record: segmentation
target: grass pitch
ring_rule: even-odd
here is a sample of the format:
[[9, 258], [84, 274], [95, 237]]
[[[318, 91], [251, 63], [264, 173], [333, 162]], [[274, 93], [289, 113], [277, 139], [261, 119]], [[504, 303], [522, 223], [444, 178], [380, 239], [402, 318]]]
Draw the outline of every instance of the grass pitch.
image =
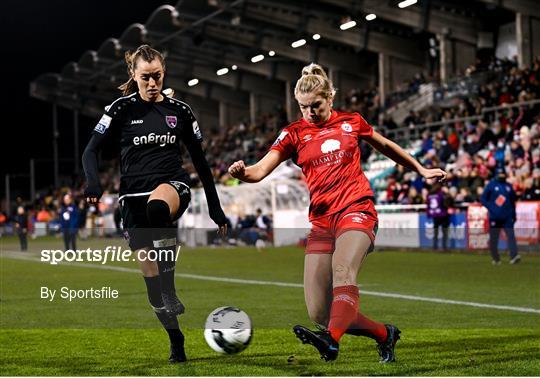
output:
[[[0, 262], [1, 283], [0, 375], [162, 375], [199, 376], [234, 375], [263, 376], [338, 375], [540, 375], [540, 256], [526, 255], [521, 264], [493, 267], [487, 255], [447, 254], [420, 252], [383, 252], [370, 254], [359, 275], [361, 310], [371, 318], [398, 325], [403, 333], [396, 350], [398, 363], [380, 366], [374, 342], [369, 339], [346, 335], [342, 339], [338, 361], [324, 363], [312, 347], [299, 344], [290, 328], [296, 324], [311, 325], [306, 314], [302, 290], [303, 250], [296, 248], [269, 248], [260, 253], [253, 248], [215, 249], [184, 249], [177, 267], [177, 289], [188, 310], [179, 319], [186, 336], [188, 362], [181, 365], [168, 365], [168, 339], [147, 303], [145, 286], [135, 262], [100, 265], [95, 263], [50, 265], [39, 261], [39, 251], [44, 248], [61, 248], [60, 239], [41, 239], [30, 242], [30, 253], [14, 253], [18, 248], [15, 239], [3, 238]], [[222, 305], [237, 305], [251, 316], [255, 329], [252, 344], [240, 355], [226, 356], [217, 354], [207, 347], [202, 334], [204, 322], [211, 310]], [[119, 291], [119, 299], [79, 299], [71, 302], [57, 298], [52, 302], [39, 298], [42, 285], [57, 290], [64, 286], [74, 289], [108, 286]], [[94, 240], [80, 242], [80, 248], [102, 248], [106, 245], [124, 245], [121, 240]]]

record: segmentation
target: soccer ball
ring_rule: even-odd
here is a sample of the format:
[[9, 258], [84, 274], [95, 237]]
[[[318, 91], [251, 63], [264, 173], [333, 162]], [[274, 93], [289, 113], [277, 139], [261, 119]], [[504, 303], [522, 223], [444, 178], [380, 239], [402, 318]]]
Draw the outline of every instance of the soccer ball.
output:
[[243, 311], [235, 307], [226, 306], [228, 307], [220, 307], [211, 312], [206, 321], [204, 335], [207, 344], [216, 352], [226, 354], [235, 354], [244, 350], [250, 343], [252, 336], [252, 330], [251, 321], [248, 315]]

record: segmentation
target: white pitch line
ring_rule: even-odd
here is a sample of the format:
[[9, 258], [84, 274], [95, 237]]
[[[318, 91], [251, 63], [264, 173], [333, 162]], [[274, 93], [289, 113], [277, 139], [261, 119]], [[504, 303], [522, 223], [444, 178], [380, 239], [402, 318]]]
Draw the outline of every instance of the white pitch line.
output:
[[408, 295], [393, 293], [375, 292], [363, 290], [360, 292], [364, 295], [369, 295], [383, 297], [389, 297], [394, 298], [421, 301], [436, 303], [449, 304], [469, 306], [474, 307], [495, 309], [531, 313], [536, 313], [540, 314], [540, 309], [502, 305], [487, 304], [474, 302], [452, 300], [439, 298], [425, 297], [410, 295]]
[[[373, 296], [436, 303], [468, 306], [472, 307], [493, 309], [529, 313], [535, 313], [540, 314], [540, 309], [532, 308], [490, 304], [466, 301], [460, 301], [440, 298], [426, 297], [393, 293], [362, 290], [362, 295], [369, 295]], [[176, 277], [199, 280], [220, 282], [255, 285], [303, 288], [303, 284], [272, 281], [253, 280], [201, 275], [182, 273], [175, 273]], [[141, 273], [139, 269], [121, 267], [117, 266], [72, 262], [58, 265], [71, 266], [134, 273]], [[8, 251], [4, 251], [1, 256], [13, 259], [23, 260], [42, 263], [40, 259], [29, 256], [21, 255], [20, 252]]]

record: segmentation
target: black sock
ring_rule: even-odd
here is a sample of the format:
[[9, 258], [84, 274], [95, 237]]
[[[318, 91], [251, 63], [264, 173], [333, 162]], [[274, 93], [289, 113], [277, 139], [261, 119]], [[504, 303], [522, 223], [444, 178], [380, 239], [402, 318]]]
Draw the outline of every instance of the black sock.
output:
[[174, 279], [175, 263], [174, 259], [176, 250], [176, 242], [177, 230], [170, 218], [170, 209], [168, 204], [164, 200], [158, 199], [153, 199], [148, 201], [146, 211], [148, 220], [152, 230], [153, 249], [158, 253], [158, 257], [157, 262], [159, 271], [161, 286], [162, 293], [175, 293]]
[[178, 321], [176, 315], [171, 315], [165, 310], [161, 295], [161, 288], [159, 276], [155, 276], [153, 277], [144, 277], [147, 288], [148, 298], [151, 305], [152, 306], [157, 317], [167, 332], [171, 343], [179, 343], [184, 341], [184, 337], [181, 331], [180, 332]]

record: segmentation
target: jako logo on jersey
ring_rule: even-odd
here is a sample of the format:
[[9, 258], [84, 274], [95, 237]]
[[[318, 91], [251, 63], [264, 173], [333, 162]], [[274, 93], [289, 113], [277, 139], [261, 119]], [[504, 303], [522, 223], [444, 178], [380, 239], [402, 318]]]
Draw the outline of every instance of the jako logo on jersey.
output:
[[340, 149], [340, 142], [337, 140], [331, 139], [327, 139], [321, 146], [321, 151], [326, 154], [326, 153], [330, 153], [332, 152]]
[[177, 117], [175, 116], [165, 116], [167, 125], [171, 128], [175, 128], [177, 125]]
[[349, 123], [345, 122], [341, 125], [342, 130], [347, 131], [345, 132], [350, 132], [352, 131], [352, 127]]
[[143, 122], [143, 120], [132, 120], [130, 124], [133, 125], [138, 124], [142, 124]]
[[176, 141], [176, 136], [169, 133], [165, 135], [158, 135], [154, 133], [149, 134], [145, 136], [139, 136], [133, 138], [133, 144], [137, 146], [145, 144], [159, 144], [160, 147], [164, 147], [167, 144], [174, 144]]
[[286, 136], [289, 133], [286, 131], [282, 131], [281, 133], [273, 144], [273, 146], [277, 146]]

